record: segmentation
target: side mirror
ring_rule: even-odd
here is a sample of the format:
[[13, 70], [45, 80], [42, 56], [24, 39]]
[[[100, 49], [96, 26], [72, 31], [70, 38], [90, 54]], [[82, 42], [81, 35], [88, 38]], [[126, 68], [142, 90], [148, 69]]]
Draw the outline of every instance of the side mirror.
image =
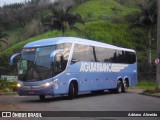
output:
[[21, 54], [19, 53], [15, 53], [17, 54], [12, 55], [10, 59], [10, 66], [12, 67], [16, 67], [17, 63], [20, 58]]

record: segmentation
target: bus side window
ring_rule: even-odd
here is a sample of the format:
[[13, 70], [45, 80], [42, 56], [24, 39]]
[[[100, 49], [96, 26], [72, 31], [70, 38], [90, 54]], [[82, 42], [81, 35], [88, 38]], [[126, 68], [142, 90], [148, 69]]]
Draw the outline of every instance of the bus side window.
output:
[[130, 52], [126, 51], [125, 54], [125, 62], [129, 64], [132, 64], [136, 62], [136, 56], [134, 52]]
[[62, 54], [63, 54], [62, 58], [63, 56], [62, 64], [61, 62], [62, 67], [61, 65], [62, 68], [61, 69], [63, 72], [66, 68], [69, 56], [71, 47], [73, 45], [70, 43], [61, 43], [63, 44], [59, 44], [57, 45], [57, 49], [63, 49]]
[[98, 63], [99, 62], [116, 62], [116, 50], [112, 49], [99, 47], [95, 47], [96, 55]]
[[94, 53], [93, 48], [92, 46], [84, 45], [80, 44], [76, 44], [75, 47], [73, 54], [72, 60], [72, 64], [73, 64], [80, 61], [93, 62], [95, 62], [95, 58], [93, 54]]
[[124, 51], [118, 50], [117, 51], [117, 63], [125, 63], [124, 58], [125, 58], [124, 55]]

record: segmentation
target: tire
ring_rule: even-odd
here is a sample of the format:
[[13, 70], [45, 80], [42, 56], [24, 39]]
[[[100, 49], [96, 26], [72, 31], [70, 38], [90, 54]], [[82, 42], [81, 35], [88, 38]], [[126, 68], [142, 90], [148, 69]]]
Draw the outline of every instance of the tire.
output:
[[127, 80], [126, 82], [125, 80], [122, 86], [122, 91], [123, 93], [127, 92], [128, 88]]
[[40, 100], [43, 101], [45, 100], [45, 95], [39, 95]]
[[75, 86], [74, 98], [78, 97], [78, 86]]
[[71, 100], [75, 97], [75, 87], [72, 81], [69, 86], [68, 98]]
[[123, 85], [121, 81], [118, 81], [118, 82], [116, 90], [117, 93], [121, 93], [123, 88]]

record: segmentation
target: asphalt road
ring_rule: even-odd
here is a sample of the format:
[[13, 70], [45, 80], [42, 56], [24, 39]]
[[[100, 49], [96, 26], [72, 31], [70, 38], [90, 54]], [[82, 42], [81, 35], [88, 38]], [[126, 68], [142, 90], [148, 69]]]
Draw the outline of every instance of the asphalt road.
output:
[[[141, 95], [141, 90], [130, 90], [126, 93], [116, 94], [112, 94], [107, 92], [103, 94], [97, 95], [95, 95], [87, 93], [79, 95], [78, 98], [72, 100], [68, 100], [67, 96], [51, 98], [53, 97], [47, 97], [45, 101], [41, 101], [40, 102], [39, 97], [33, 96], [23, 96], [13, 95], [7, 96], [9, 95], [0, 96], [0, 111], [160, 111], [160, 98], [153, 97], [149, 96]], [[72, 119], [95, 120], [120, 120], [118, 119], [125, 120], [129, 120], [133, 119], [140, 120], [160, 120], [160, 118], [154, 117], [122, 117], [124, 118], [116, 117], [96, 117], [96, 115], [88, 117], [81, 117], [81, 116], [74, 118], [76, 117], [54, 117], [54, 119], [72, 120]], [[53, 120], [53, 118], [49, 117], [51, 118], [44, 118], [47, 119], [51, 119]]]

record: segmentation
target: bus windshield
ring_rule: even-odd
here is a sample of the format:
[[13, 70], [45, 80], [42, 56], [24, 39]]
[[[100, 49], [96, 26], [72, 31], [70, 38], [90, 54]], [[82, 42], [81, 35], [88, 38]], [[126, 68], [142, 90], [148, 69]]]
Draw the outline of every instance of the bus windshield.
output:
[[[67, 65], [70, 52], [71, 46], [73, 44], [69, 43], [61, 43], [63, 44], [58, 44], [53, 46], [49, 46], [33, 48], [27, 48], [23, 49], [22, 53], [21, 54], [21, 59], [18, 64], [18, 79], [24, 81], [38, 81], [47, 79], [52, 77], [60, 73], [65, 70]], [[62, 57], [61, 65], [57, 65], [56, 63], [60, 61], [51, 61], [51, 54], [56, 50], [61, 50], [62, 54], [61, 58]]]
[[37, 81], [47, 79], [51, 77], [53, 73], [52, 69], [51, 71], [51, 66], [50, 55], [56, 48], [56, 46], [49, 46], [47, 47], [35, 48], [31, 48], [23, 49], [20, 62], [19, 61], [18, 68], [19, 68], [18, 71], [19, 80], [28, 81]]

